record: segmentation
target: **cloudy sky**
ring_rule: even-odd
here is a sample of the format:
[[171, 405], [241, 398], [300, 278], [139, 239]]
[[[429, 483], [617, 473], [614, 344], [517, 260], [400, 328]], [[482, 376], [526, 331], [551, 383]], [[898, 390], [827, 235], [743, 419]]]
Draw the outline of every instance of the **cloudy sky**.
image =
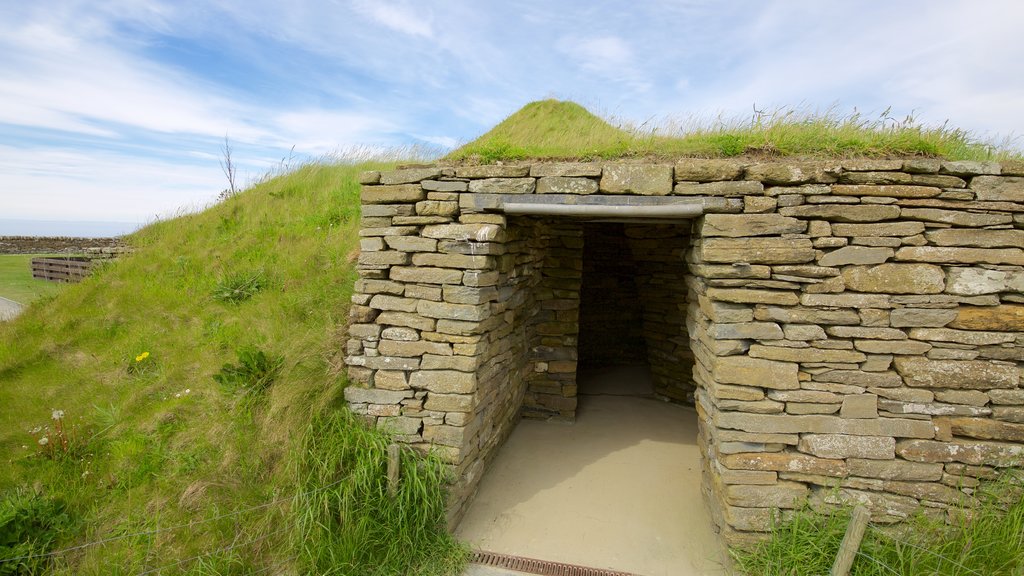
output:
[[754, 107], [794, 106], [877, 112], [891, 106], [898, 117], [911, 113], [927, 124], [951, 123], [987, 138], [1024, 135], [1024, 42], [1020, 42], [1024, 4], [1016, 0], [839, 1], [835, 0], [641, 0], [606, 1], [196, 0], [0, 0], [0, 220], [116, 221], [137, 224], [209, 203], [227, 184], [218, 162], [226, 134], [243, 181], [257, 177], [293, 153], [298, 159], [338, 151], [417, 144], [450, 147], [474, 138], [529, 101], [551, 97], [576, 100], [599, 114], [639, 122], [655, 119], [747, 115]]

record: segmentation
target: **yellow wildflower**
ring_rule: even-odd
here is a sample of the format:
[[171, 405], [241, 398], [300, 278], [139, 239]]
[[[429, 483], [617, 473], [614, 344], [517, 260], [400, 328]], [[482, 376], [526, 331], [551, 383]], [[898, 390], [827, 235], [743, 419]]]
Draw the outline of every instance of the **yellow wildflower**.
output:
[[147, 358], [151, 354], [147, 351], [144, 351], [135, 358], [136, 363], [137, 362], [141, 362]]

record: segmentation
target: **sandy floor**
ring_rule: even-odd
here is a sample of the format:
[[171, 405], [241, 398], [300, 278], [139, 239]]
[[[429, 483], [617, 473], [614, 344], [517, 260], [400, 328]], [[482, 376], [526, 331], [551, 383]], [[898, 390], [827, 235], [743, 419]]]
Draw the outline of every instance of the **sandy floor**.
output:
[[581, 381], [581, 401], [576, 424], [524, 421], [519, 424], [482, 481], [478, 495], [458, 529], [457, 536], [480, 550], [630, 572], [646, 576], [726, 575], [724, 548], [718, 541], [701, 497], [699, 452], [696, 443], [696, 415], [693, 410], [659, 401], [649, 395], [649, 382], [641, 369], [614, 369]]
[[18, 315], [19, 315], [24, 306], [17, 302], [1, 297], [0, 298], [0, 321], [4, 321], [12, 319]]

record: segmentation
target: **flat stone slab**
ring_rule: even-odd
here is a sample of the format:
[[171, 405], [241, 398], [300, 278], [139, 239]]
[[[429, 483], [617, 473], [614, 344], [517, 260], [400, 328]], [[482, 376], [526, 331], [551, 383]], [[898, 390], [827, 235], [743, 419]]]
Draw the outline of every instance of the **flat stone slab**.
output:
[[12, 300], [6, 298], [0, 297], [0, 321], [6, 321], [11, 320], [18, 316], [24, 310], [24, 305]]

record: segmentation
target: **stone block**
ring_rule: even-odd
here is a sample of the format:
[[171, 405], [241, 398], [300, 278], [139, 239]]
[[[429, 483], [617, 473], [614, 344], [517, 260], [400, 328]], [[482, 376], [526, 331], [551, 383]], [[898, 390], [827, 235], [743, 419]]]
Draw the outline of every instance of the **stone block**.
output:
[[850, 265], [848, 264], [859, 265], [880, 264], [893, 257], [895, 251], [891, 248], [881, 247], [851, 246], [847, 246], [827, 253], [818, 259], [818, 264], [824, 267]]
[[992, 403], [996, 405], [1024, 405], [1024, 389], [1018, 389], [1014, 390], [990, 390], [987, 395], [990, 397]]
[[377, 317], [376, 322], [383, 326], [396, 326], [412, 328], [418, 330], [425, 331], [429, 331], [434, 329], [436, 322], [434, 319], [424, 317], [414, 313], [394, 312], [383, 312]]
[[782, 481], [771, 485], [753, 485], [729, 484], [725, 486], [724, 494], [726, 502], [731, 505], [749, 508], [783, 508], [790, 509], [799, 507], [808, 494], [808, 488], [803, 483]]
[[536, 189], [536, 193], [541, 194], [567, 194], [584, 195], [593, 194], [598, 191], [598, 181], [587, 178], [580, 178], [556, 176], [542, 177], [537, 182]]
[[804, 205], [780, 208], [779, 213], [784, 216], [788, 216], [806, 219], [810, 218], [827, 220], [831, 222], [848, 222], [852, 223], [877, 222], [896, 219], [901, 216], [901, 210], [898, 206], [884, 205], [835, 205], [823, 204], [821, 205]]
[[419, 267], [454, 268], [461, 269], [487, 269], [493, 267], [494, 257], [483, 255], [469, 255], [453, 253], [444, 254], [424, 252], [412, 254], [412, 265]]
[[347, 401], [351, 403], [382, 404], [398, 404], [404, 399], [412, 396], [411, 391], [401, 391], [367, 388], [361, 388], [353, 386], [345, 388], [344, 394]]
[[745, 173], [745, 178], [749, 180], [757, 180], [766, 184], [783, 185], [789, 185], [809, 183], [831, 183], [837, 181], [837, 175], [841, 169], [838, 162], [830, 163], [811, 161], [781, 162], [759, 163], [748, 166]]
[[683, 159], [675, 164], [675, 181], [686, 181], [707, 182], [739, 179], [742, 175], [746, 164], [742, 161], [727, 159]]
[[836, 236], [855, 237], [906, 237], [924, 233], [925, 225], [920, 222], [889, 222], [885, 223], [863, 224], [832, 224], [832, 234]]
[[720, 483], [728, 485], [733, 484], [747, 485], [770, 486], [775, 485], [778, 480], [778, 472], [770, 471], [740, 470], [731, 470], [723, 468], [719, 468], [717, 472]]
[[388, 431], [392, 434], [406, 436], [411, 436], [419, 434], [423, 423], [422, 418], [400, 417], [382, 417], [377, 420], [377, 428]]
[[763, 186], [760, 182], [752, 181], [724, 181], [720, 182], [697, 183], [683, 182], [676, 184], [672, 190], [672, 195], [685, 196], [703, 196], [726, 197], [735, 197], [751, 195], [760, 196], [765, 192]]
[[730, 237], [741, 237], [803, 233], [807, 228], [807, 222], [774, 214], [707, 214], [698, 223], [702, 237], [706, 238], [719, 236]]
[[358, 178], [358, 182], [363, 185], [376, 184], [380, 182], [381, 175], [381, 171], [364, 171], [359, 173]]
[[393, 185], [415, 183], [425, 180], [436, 178], [441, 176], [442, 170], [438, 167], [428, 167], [424, 168], [415, 168], [401, 169], [382, 172], [380, 175], [380, 183], [386, 185]]
[[851, 395], [844, 397], [840, 413], [840, 417], [847, 419], [870, 419], [877, 418], [878, 397], [873, 394], [861, 394], [857, 395]]
[[667, 195], [672, 191], [673, 183], [672, 166], [653, 164], [619, 163], [604, 164], [600, 185], [600, 190], [607, 193], [616, 194]]
[[451, 217], [457, 214], [459, 210], [457, 201], [447, 201], [427, 200], [416, 203], [416, 214], [422, 216], [436, 216]]
[[978, 200], [983, 201], [999, 201], [1024, 203], [1024, 177], [1010, 176], [977, 176], [971, 180], [970, 189], [974, 191]]
[[799, 264], [814, 261], [815, 254], [811, 240], [804, 238], [781, 238], [771, 237], [749, 238], [717, 238], [705, 238], [701, 245], [701, 259], [706, 262], [762, 264]]
[[941, 188], [925, 186], [905, 185], [838, 185], [832, 185], [832, 194], [842, 196], [852, 196], [869, 197], [876, 196], [894, 198], [928, 198], [937, 196], [942, 192]]
[[1015, 342], [1017, 335], [1013, 333], [970, 331], [957, 330], [942, 328], [915, 328], [910, 331], [910, 337], [918, 340], [938, 342], [950, 342], [978, 346], [991, 345]]
[[[402, 252], [433, 252], [437, 246], [437, 240], [415, 236], [395, 236], [383, 238], [390, 249], [397, 251]], [[400, 264], [407, 264], [407, 261]]]
[[925, 233], [925, 237], [932, 244], [945, 247], [956, 246], [987, 248], [1018, 248], [1024, 245], [1024, 230], [1005, 230], [973, 229], [950, 228], [950, 229], [931, 230]]
[[720, 383], [729, 384], [735, 384], [774, 389], [799, 389], [798, 368], [796, 363], [779, 362], [742, 356], [727, 356], [714, 359], [712, 374], [715, 380]]
[[919, 220], [929, 222], [937, 222], [972, 228], [1005, 224], [1011, 223], [1014, 219], [1008, 214], [976, 213], [959, 210], [952, 210], [933, 208], [914, 208], [904, 207], [900, 214], [903, 219], [910, 220]]
[[856, 350], [870, 354], [916, 355], [921, 355], [926, 353], [933, 348], [929, 343], [910, 340], [855, 340], [854, 345]]
[[483, 320], [490, 316], [490, 311], [489, 306], [485, 304], [478, 305], [456, 304], [444, 302], [417, 301], [416, 311], [421, 315], [425, 317], [432, 318], [473, 322], [478, 322]]
[[904, 331], [892, 328], [878, 327], [852, 326], [833, 326], [826, 329], [829, 335], [839, 338], [850, 338], [884, 340], [905, 340], [908, 336]]
[[461, 394], [443, 394], [429, 393], [425, 399], [424, 410], [447, 412], [471, 413], [476, 405], [474, 396]]
[[423, 429], [423, 439], [428, 442], [438, 444], [445, 446], [460, 447], [464, 445], [467, 439], [467, 435], [468, 427], [459, 427], [447, 425], [425, 425]]
[[600, 164], [594, 163], [544, 163], [531, 166], [529, 175], [535, 177], [597, 177], [601, 176], [602, 168]]
[[382, 204], [411, 203], [426, 199], [426, 193], [418, 184], [403, 184], [390, 186], [381, 185], [375, 186], [364, 186], [361, 191], [361, 202], [364, 204]]
[[[939, 294], [945, 289], [945, 275], [942, 268], [929, 264], [901, 264], [889, 263], [875, 266], [852, 266], [843, 270], [842, 275], [847, 288], [859, 292], [902, 294]], [[891, 255], [892, 249], [886, 249]]]
[[1024, 408], [1017, 406], [1000, 406], [992, 408], [992, 417], [998, 420], [1016, 423], [1019, 424], [1024, 424]]
[[432, 393], [445, 394], [468, 394], [475, 391], [477, 384], [477, 378], [475, 373], [450, 370], [420, 370], [410, 374], [409, 383], [413, 389], [426, 390]]
[[739, 324], [712, 324], [708, 329], [711, 337], [720, 340], [752, 339], [763, 340], [777, 340], [783, 338], [783, 332], [781, 328], [778, 324], [770, 322], [748, 322]]
[[947, 275], [946, 292], [961, 295], [979, 295], [1006, 292], [1024, 293], [1024, 271], [994, 270], [975, 268], [952, 267], [948, 269]]
[[735, 412], [717, 412], [713, 418], [714, 424], [720, 427], [747, 431], [757, 433], [807, 434], [811, 433], [834, 434], [844, 434], [860, 436], [886, 436], [931, 439], [934, 435], [934, 430], [930, 421], [894, 418], [860, 419], [846, 419], [831, 415], [792, 415], [746, 414]]
[[443, 181], [425, 180], [420, 183], [424, 190], [431, 192], [443, 192], [447, 193], [464, 192], [468, 190], [468, 183], [464, 181]]
[[370, 301], [369, 307], [384, 311], [412, 312], [416, 311], [417, 304], [417, 300], [384, 294], [376, 294]]
[[1024, 304], [1003, 304], [998, 306], [986, 306], [982, 307], [962, 306], [958, 309], [956, 318], [947, 325], [952, 328], [967, 330], [980, 330], [1018, 332], [1024, 332]]
[[709, 288], [706, 293], [708, 298], [717, 301], [742, 304], [768, 304], [785, 306], [798, 304], [799, 300], [795, 293], [788, 292], [734, 288]]
[[895, 260], [926, 262], [948, 264], [975, 264], [980, 263], [991, 264], [1024, 265], [1024, 250], [1017, 248], [989, 249], [956, 247], [908, 246], [899, 249], [896, 253]]
[[530, 171], [530, 166], [494, 164], [496, 165], [465, 166], [455, 167], [455, 173], [456, 177], [477, 179], [484, 178], [517, 178], [529, 176]]
[[953, 309], [908, 308], [907, 308], [893, 309], [890, 316], [890, 322], [893, 327], [941, 327], [947, 325], [957, 317], [957, 311]]
[[841, 459], [854, 458], [876, 460], [894, 460], [896, 440], [892, 437], [872, 436], [857, 436], [830, 434], [806, 434], [801, 437], [798, 449], [803, 452], [822, 458], [833, 459]]
[[751, 357], [788, 362], [815, 363], [859, 363], [867, 359], [863, 353], [850, 350], [836, 350], [813, 348], [792, 348], [777, 346], [770, 346], [758, 344], [752, 344], [748, 353]]
[[377, 348], [380, 354], [387, 356], [406, 357], [417, 357], [427, 354], [433, 354], [451, 356], [452, 352], [451, 346], [445, 343], [421, 341], [409, 341], [381, 340]]
[[1001, 467], [1019, 466], [1024, 460], [1024, 444], [961, 440], [949, 442], [942, 442], [927, 440], [905, 440], [897, 443], [896, 453], [904, 459], [916, 462], [942, 463], [957, 462], [965, 464]]
[[884, 460], [853, 458], [847, 460], [850, 476], [903, 481], [937, 481], [941, 479], [943, 471], [943, 465], [939, 463], [910, 462], [905, 460], [893, 460]]
[[786, 307], [764, 306], [758, 305], [754, 311], [754, 317], [758, 320], [788, 323], [830, 325], [856, 325], [862, 323], [859, 314], [853, 310], [825, 310], [813, 308], [797, 307]]
[[848, 474], [846, 463], [841, 460], [819, 458], [803, 454], [785, 452], [781, 453], [747, 453], [733, 454], [720, 456], [719, 460], [724, 467], [735, 470], [755, 470], [812, 474], [833, 477], [842, 477]]
[[391, 279], [400, 282], [434, 284], [457, 284], [461, 282], [463, 278], [463, 274], [462, 270], [441, 268], [421, 267], [392, 267], [389, 274]]
[[487, 223], [460, 224], [442, 224], [425, 226], [420, 234], [424, 237], [445, 240], [452, 240], [482, 242], [503, 242], [505, 238], [503, 226]]
[[995, 388], [1013, 389], [1019, 385], [1019, 372], [1014, 365], [983, 361], [932, 360], [926, 358], [898, 357], [894, 361], [897, 372], [901, 375], [908, 386], [930, 388], [969, 389], [985, 390]]
[[805, 306], [812, 307], [841, 308], [853, 308], [857, 309], [870, 308], [882, 309], [894, 307], [889, 296], [880, 294], [843, 293], [839, 294], [819, 294], [805, 293], [800, 298], [800, 303]]
[[1005, 441], [1009, 442], [1024, 443], [1024, 424], [1013, 423], [985, 418], [953, 417], [942, 419], [950, 428], [952, 435], [976, 439]]
[[380, 237], [369, 237], [367, 238], [361, 238], [359, 242], [361, 251], [363, 252], [380, 251], [384, 249], [384, 240]]
[[372, 252], [363, 252], [358, 255], [358, 264], [362, 266], [378, 266], [387, 267], [395, 265], [405, 265], [409, 263], [409, 255], [403, 252], [393, 251], [376, 251]]
[[812, 324], [786, 324], [783, 328], [785, 340], [802, 341], [821, 340], [828, 339], [824, 329], [820, 326]]
[[374, 374], [373, 380], [375, 388], [385, 390], [402, 391], [410, 389], [405, 372], [401, 371], [379, 370]]

